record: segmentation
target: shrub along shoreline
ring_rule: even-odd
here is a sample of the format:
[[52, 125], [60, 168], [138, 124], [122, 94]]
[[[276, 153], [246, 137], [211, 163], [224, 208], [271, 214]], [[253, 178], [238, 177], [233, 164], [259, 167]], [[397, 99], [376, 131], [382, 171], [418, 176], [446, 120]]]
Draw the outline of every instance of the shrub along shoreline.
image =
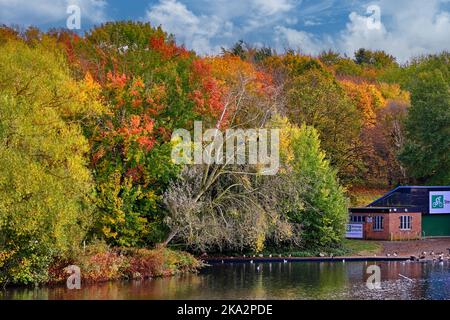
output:
[[48, 285], [57, 285], [65, 283], [70, 274], [67, 269], [68, 266], [75, 265], [79, 267], [81, 272], [81, 281], [85, 284], [90, 284], [110, 281], [125, 280], [140, 280], [161, 277], [167, 277], [179, 274], [192, 273], [196, 273], [204, 264], [192, 255], [186, 252], [163, 248], [152, 249], [132, 248], [111, 248], [101, 245], [87, 247], [80, 255], [73, 259], [56, 261], [50, 265], [48, 273], [48, 279], [44, 283]]

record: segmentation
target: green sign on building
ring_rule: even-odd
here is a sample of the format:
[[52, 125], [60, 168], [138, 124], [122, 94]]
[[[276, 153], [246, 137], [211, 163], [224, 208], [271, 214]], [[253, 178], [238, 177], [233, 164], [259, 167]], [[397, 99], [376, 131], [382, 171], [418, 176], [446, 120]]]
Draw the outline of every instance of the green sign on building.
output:
[[444, 195], [432, 195], [432, 209], [443, 209], [444, 207]]

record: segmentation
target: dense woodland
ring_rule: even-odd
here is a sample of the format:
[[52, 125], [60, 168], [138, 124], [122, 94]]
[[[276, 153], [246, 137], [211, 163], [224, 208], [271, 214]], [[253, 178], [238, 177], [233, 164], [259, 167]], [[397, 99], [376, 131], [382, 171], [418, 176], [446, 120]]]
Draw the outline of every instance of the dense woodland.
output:
[[[348, 207], [357, 194], [351, 190], [371, 188], [389, 188], [401, 184], [450, 184], [450, 56], [449, 52], [414, 58], [403, 66], [385, 52], [360, 49], [352, 58], [330, 51], [314, 57], [290, 50], [281, 53], [269, 48], [257, 48], [240, 41], [219, 55], [203, 57], [177, 44], [174, 37], [148, 24], [118, 21], [95, 28], [82, 36], [62, 30], [52, 30], [44, 33], [34, 28], [21, 31], [3, 26], [0, 32], [0, 283], [38, 283], [47, 281], [50, 269], [60, 262], [72, 262], [93, 243], [116, 248], [135, 248], [176, 247], [196, 254], [220, 252], [261, 252], [267, 248], [288, 250], [339, 248], [344, 235]], [[263, 176], [256, 165], [178, 165], [171, 160], [172, 132], [178, 128], [192, 129], [198, 119], [211, 128], [281, 128], [281, 168], [276, 176]]]

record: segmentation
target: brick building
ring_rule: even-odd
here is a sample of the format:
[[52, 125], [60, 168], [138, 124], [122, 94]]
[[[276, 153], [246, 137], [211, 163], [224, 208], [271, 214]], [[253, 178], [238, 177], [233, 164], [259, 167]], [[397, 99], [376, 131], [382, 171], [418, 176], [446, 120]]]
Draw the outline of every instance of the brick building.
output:
[[347, 227], [347, 238], [382, 240], [406, 240], [419, 239], [423, 237], [435, 237], [450, 236], [450, 186], [400, 186], [389, 192], [380, 198], [371, 203], [367, 207], [359, 208], [350, 208], [350, 214], [349, 223]]
[[347, 237], [352, 238], [372, 240], [413, 240], [421, 238], [422, 230], [422, 212], [410, 212], [407, 208], [397, 207], [399, 208], [389, 207], [366, 207], [362, 208], [350, 208], [350, 221], [347, 228]]

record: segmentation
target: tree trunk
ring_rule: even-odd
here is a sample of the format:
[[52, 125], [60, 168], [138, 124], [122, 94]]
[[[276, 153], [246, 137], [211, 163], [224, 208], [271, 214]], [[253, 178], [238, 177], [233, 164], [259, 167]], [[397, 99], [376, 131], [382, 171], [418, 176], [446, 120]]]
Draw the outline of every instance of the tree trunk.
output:
[[163, 242], [158, 244], [157, 245], [158, 248], [163, 248], [167, 247], [167, 246], [176, 235], [178, 232], [178, 228], [175, 229], [169, 233], [169, 234]]

